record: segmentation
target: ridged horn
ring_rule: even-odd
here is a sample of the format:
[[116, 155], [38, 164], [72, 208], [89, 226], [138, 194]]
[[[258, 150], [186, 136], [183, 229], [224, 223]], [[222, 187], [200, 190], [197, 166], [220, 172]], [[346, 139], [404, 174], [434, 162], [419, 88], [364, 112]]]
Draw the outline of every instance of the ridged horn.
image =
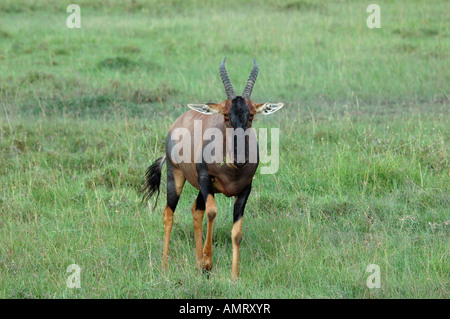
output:
[[219, 68], [220, 74], [223, 84], [224, 85], [226, 94], [228, 99], [234, 99], [236, 96], [232, 85], [230, 81], [225, 67], [226, 57], [225, 57]]
[[245, 88], [243, 92], [242, 97], [247, 98], [249, 99], [252, 93], [253, 87], [255, 83], [259, 70], [259, 66], [256, 61], [256, 59], [254, 59], [254, 63], [253, 68], [251, 72]]

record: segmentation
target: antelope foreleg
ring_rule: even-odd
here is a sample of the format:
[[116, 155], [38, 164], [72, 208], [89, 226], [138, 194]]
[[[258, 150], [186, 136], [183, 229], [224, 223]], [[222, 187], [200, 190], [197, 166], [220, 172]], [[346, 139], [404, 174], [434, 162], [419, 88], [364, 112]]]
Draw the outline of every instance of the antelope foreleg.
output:
[[213, 195], [209, 194], [206, 201], [205, 208], [208, 220], [207, 227], [207, 233], [205, 243], [203, 250], [203, 269], [206, 271], [210, 271], [212, 267], [212, 242], [213, 228], [214, 222], [217, 212], [217, 207]]
[[237, 279], [239, 276], [239, 254], [240, 246], [242, 239], [242, 222], [245, 206], [249, 195], [251, 190], [251, 183], [244, 188], [244, 189], [236, 198], [234, 206], [233, 217], [233, 226], [231, 234], [232, 242], [233, 255], [232, 256], [232, 266], [231, 275], [232, 279]]
[[196, 257], [196, 265], [199, 270], [202, 265], [202, 259], [203, 255], [202, 248], [203, 244], [202, 233], [202, 223], [204, 215], [205, 209], [205, 203], [203, 198], [200, 192], [195, 202], [191, 209], [193, 218], [194, 232], [195, 237]]

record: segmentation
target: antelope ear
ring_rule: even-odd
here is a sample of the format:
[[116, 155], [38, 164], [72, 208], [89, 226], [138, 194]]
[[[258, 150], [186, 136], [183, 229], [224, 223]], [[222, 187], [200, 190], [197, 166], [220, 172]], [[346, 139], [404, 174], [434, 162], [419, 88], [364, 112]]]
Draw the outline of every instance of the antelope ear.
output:
[[221, 104], [187, 104], [188, 107], [193, 110], [204, 114], [214, 114], [221, 113]]
[[268, 102], [270, 103], [258, 104], [256, 108], [255, 107], [256, 112], [264, 115], [268, 115], [273, 113], [277, 111], [283, 107], [284, 105], [284, 103], [272, 103]]

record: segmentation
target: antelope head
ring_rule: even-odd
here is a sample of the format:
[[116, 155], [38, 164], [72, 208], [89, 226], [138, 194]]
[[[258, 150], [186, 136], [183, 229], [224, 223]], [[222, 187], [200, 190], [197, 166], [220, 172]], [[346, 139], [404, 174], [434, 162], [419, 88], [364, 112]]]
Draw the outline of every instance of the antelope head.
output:
[[220, 74], [225, 90], [227, 96], [227, 100], [216, 104], [211, 103], [205, 104], [188, 104], [188, 107], [198, 112], [205, 114], [222, 114], [224, 118], [224, 122], [227, 128], [228, 127], [236, 129], [241, 128], [245, 130], [251, 127], [255, 114], [269, 115], [277, 111], [283, 107], [284, 103], [256, 103], [251, 100], [250, 99], [255, 82], [259, 71], [259, 67], [255, 59], [254, 64], [242, 96], [236, 96], [232, 85], [229, 79], [225, 66], [226, 59], [225, 57], [219, 68]]

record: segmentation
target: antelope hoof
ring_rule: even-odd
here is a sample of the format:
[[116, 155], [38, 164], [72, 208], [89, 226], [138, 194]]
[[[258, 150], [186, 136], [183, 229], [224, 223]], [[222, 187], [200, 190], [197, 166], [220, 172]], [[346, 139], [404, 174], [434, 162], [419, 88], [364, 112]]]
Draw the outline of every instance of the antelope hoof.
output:
[[212, 268], [212, 258], [210, 257], [204, 256], [203, 259], [202, 264], [202, 268], [203, 272], [210, 272]]
[[202, 267], [202, 274], [206, 276], [207, 279], [210, 279], [211, 270], [212, 268], [212, 264], [208, 263], [210, 264], [204, 265]]

